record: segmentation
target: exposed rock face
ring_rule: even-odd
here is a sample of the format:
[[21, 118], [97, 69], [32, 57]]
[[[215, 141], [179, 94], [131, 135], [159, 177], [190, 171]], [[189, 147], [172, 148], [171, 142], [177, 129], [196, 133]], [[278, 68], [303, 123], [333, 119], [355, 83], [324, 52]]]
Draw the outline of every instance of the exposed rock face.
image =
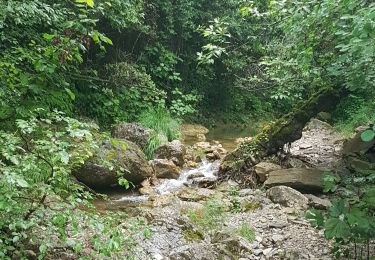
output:
[[112, 135], [114, 138], [125, 139], [135, 143], [136, 144], [143, 150], [146, 148], [148, 141], [150, 138], [153, 132], [153, 130], [141, 126], [140, 124], [136, 123], [123, 123], [116, 125], [112, 130]]
[[317, 209], [324, 210], [331, 206], [331, 202], [327, 199], [320, 198], [314, 195], [310, 194], [305, 194], [305, 195], [309, 200], [309, 206], [310, 206]]
[[306, 209], [309, 201], [308, 198], [301, 193], [289, 187], [283, 186], [275, 186], [268, 190], [267, 193], [268, 197], [275, 203], [279, 203], [281, 205], [288, 207], [292, 207], [297, 208]]
[[327, 171], [339, 168], [343, 165], [342, 156], [344, 137], [337, 133], [333, 127], [327, 123], [316, 119], [312, 119], [303, 130], [302, 134], [302, 138], [292, 143], [290, 149], [292, 157], [297, 158], [311, 167]]
[[150, 164], [153, 168], [155, 172], [157, 178], [175, 179], [179, 179], [178, 178], [180, 174], [180, 170], [171, 160], [165, 159], [154, 159], [149, 162]]
[[353, 137], [346, 141], [343, 147], [343, 153], [345, 156], [352, 155], [363, 155], [373, 147], [374, 147], [375, 143], [375, 139], [369, 142], [363, 142], [361, 138], [361, 135], [363, 131], [367, 129], [367, 127], [365, 128], [361, 128], [357, 129], [357, 132]]
[[265, 186], [270, 187], [281, 185], [287, 186], [302, 191], [321, 192], [323, 188], [322, 178], [324, 172], [320, 170], [316, 169], [300, 168], [291, 168], [289, 169], [283, 169], [270, 172], [268, 178], [265, 182]]
[[[153, 176], [154, 173], [152, 168], [148, 163], [143, 153], [135, 143], [128, 141], [116, 139], [112, 139], [104, 142], [101, 147], [96, 157], [86, 162], [80, 169], [76, 170], [74, 174], [79, 181], [94, 189], [102, 189], [112, 187], [118, 185], [118, 177], [115, 169], [123, 168], [125, 171], [123, 177], [134, 184], [138, 184], [147, 178]], [[114, 166], [114, 170], [109, 169], [106, 165], [101, 164], [101, 160], [106, 160], [112, 162]]]
[[168, 143], [157, 148], [154, 153], [154, 157], [157, 159], [168, 159], [173, 160], [176, 164], [177, 165], [181, 167], [184, 163], [184, 157], [186, 153], [186, 149], [184, 145], [179, 140], [175, 140], [173, 141]]
[[198, 201], [206, 199], [214, 195], [215, 193], [215, 191], [209, 189], [203, 188], [194, 189], [192, 188], [182, 188], [177, 194], [177, 195], [181, 200], [192, 201]]
[[184, 142], [189, 143], [199, 141], [205, 141], [206, 139], [205, 135], [210, 131], [205, 127], [201, 125], [193, 124], [183, 124], [181, 127], [181, 132]]
[[267, 162], [262, 162], [260, 163], [256, 164], [254, 168], [256, 173], [259, 178], [260, 181], [262, 182], [266, 181], [269, 172], [281, 169], [281, 166], [278, 165], [273, 163]]

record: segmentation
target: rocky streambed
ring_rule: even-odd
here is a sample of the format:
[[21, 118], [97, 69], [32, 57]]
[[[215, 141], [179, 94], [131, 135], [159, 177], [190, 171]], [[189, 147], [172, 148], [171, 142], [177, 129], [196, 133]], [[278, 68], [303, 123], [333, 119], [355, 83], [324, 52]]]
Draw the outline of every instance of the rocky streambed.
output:
[[[204, 142], [206, 129], [195, 126], [199, 133], [190, 131], [190, 145], [185, 145], [179, 141], [174, 141], [159, 148], [155, 153], [155, 158], [148, 163], [153, 170], [153, 175], [145, 178], [139, 185], [137, 190], [129, 193], [117, 192], [110, 194], [108, 201], [98, 200], [95, 205], [102, 211], [110, 210], [127, 212], [130, 219], [135, 218], [145, 218], [148, 232], [146, 236], [140, 232], [134, 236], [137, 247], [134, 259], [332, 259], [330, 242], [325, 239], [322, 232], [312, 227], [305, 219], [304, 215], [306, 210], [311, 207], [323, 209], [330, 205], [329, 198], [322, 194], [321, 176], [325, 171], [338, 169], [342, 164], [344, 138], [335, 132], [333, 128], [324, 122], [313, 119], [306, 128], [302, 138], [291, 145], [289, 155], [275, 157], [260, 163], [254, 168], [259, 185], [251, 189], [233, 181], [217, 182], [217, 173], [221, 160], [227, 152], [218, 141]], [[198, 140], [192, 142], [194, 135]]]

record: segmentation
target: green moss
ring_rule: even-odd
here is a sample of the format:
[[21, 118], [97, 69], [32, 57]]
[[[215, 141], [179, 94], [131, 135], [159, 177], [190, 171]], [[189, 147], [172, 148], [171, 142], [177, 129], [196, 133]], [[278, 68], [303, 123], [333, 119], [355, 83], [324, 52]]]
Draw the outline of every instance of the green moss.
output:
[[204, 240], [204, 238], [202, 234], [199, 231], [191, 229], [187, 229], [183, 231], [183, 235], [185, 240], [188, 241], [192, 242]]
[[250, 202], [245, 202], [243, 205], [244, 211], [246, 212], [251, 211], [262, 208], [262, 205], [258, 202], [252, 202], [248, 201]]

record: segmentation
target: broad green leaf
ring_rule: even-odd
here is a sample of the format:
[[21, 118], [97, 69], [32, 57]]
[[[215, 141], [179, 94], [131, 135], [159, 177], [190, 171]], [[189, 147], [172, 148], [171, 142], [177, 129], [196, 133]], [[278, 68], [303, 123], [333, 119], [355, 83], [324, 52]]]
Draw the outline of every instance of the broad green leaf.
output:
[[350, 235], [350, 228], [347, 223], [339, 218], [332, 218], [327, 220], [324, 227], [325, 227], [325, 234], [328, 239], [337, 238], [342, 238], [344, 239], [349, 237]]
[[52, 40], [54, 37], [54, 35], [45, 33], [44, 35], [43, 33], [43, 38], [47, 40]]
[[74, 93], [68, 88], [65, 88], [65, 90], [68, 94], [70, 98], [74, 101], [76, 97]]
[[92, 7], [90, 8], [94, 7], [94, 1], [92, 0], [76, 0], [77, 3], [84, 3], [88, 5], [86, 6]]
[[337, 217], [337, 218], [342, 215], [347, 213], [349, 209], [348, 204], [345, 199], [339, 199], [341, 200], [336, 200], [332, 202], [332, 206], [328, 209], [328, 211], [331, 217]]
[[29, 184], [22, 178], [17, 178], [16, 181], [19, 187], [25, 188], [29, 187]]
[[69, 154], [65, 151], [61, 151], [60, 153], [60, 157], [62, 162], [67, 165], [69, 162], [70, 158]]
[[361, 135], [361, 137], [362, 141], [367, 142], [368, 142], [374, 139], [375, 135], [375, 132], [374, 131], [369, 129], [369, 130], [364, 131]]
[[318, 227], [323, 227], [324, 225], [324, 218], [323, 213], [315, 209], [311, 209], [306, 212], [305, 217], [311, 224], [312, 225]]

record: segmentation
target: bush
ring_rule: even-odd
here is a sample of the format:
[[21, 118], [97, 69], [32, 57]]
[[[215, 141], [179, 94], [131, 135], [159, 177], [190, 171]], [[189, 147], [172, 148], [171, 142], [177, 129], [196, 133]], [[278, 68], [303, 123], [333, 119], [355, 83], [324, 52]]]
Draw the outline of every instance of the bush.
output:
[[100, 258], [104, 256], [112, 257], [122, 249], [128, 238], [121, 234], [118, 219], [111, 215], [101, 218], [95, 213], [79, 210], [79, 208], [92, 206], [89, 201], [92, 197], [71, 179], [72, 170], [82, 164], [95, 153], [98, 147], [93, 134], [97, 128], [94, 124], [83, 123], [71, 118], [66, 117], [60, 112], [48, 113], [48, 117], [42, 117], [38, 111], [28, 120], [16, 120], [17, 129], [11, 134], [0, 130], [0, 259], [8, 259], [12, 256], [18, 256], [22, 257], [27, 246], [39, 247], [39, 259], [43, 258], [53, 247], [64, 247], [72, 249], [77, 255], [81, 251], [84, 245], [81, 237], [86, 234], [81, 231], [86, 230], [92, 232], [91, 241], [95, 256]]
[[[337, 258], [344, 256], [351, 259], [363, 259], [366, 254], [368, 260], [370, 256], [369, 246], [375, 237], [375, 170], [367, 170], [360, 172], [355, 172], [342, 178], [340, 193], [326, 212], [322, 212], [315, 210], [311, 210], [306, 213], [306, 218], [315, 226], [324, 230], [325, 238], [334, 240], [334, 246], [333, 250]], [[325, 174], [323, 181], [326, 191], [336, 191], [338, 187], [338, 183], [341, 179], [334, 175]], [[369, 129], [362, 133], [362, 139], [366, 141], [372, 141], [375, 135], [375, 127]], [[363, 250], [367, 253], [362, 254]]]
[[335, 127], [341, 132], [345, 135], [348, 136], [353, 133], [354, 129], [362, 125], [367, 125], [371, 121], [375, 119], [375, 105], [374, 103], [358, 96], [350, 95], [341, 102], [334, 113], [333, 116], [335, 120]]
[[124, 62], [109, 64], [106, 67], [108, 83], [102, 84], [98, 86], [90, 85], [86, 82], [80, 82], [77, 104], [77, 109], [80, 114], [95, 119], [99, 124], [105, 128], [109, 128], [113, 123], [126, 121], [129, 122], [137, 120], [140, 112], [146, 111], [154, 106], [164, 105], [165, 93], [157, 88], [149, 75], [136, 65]]

